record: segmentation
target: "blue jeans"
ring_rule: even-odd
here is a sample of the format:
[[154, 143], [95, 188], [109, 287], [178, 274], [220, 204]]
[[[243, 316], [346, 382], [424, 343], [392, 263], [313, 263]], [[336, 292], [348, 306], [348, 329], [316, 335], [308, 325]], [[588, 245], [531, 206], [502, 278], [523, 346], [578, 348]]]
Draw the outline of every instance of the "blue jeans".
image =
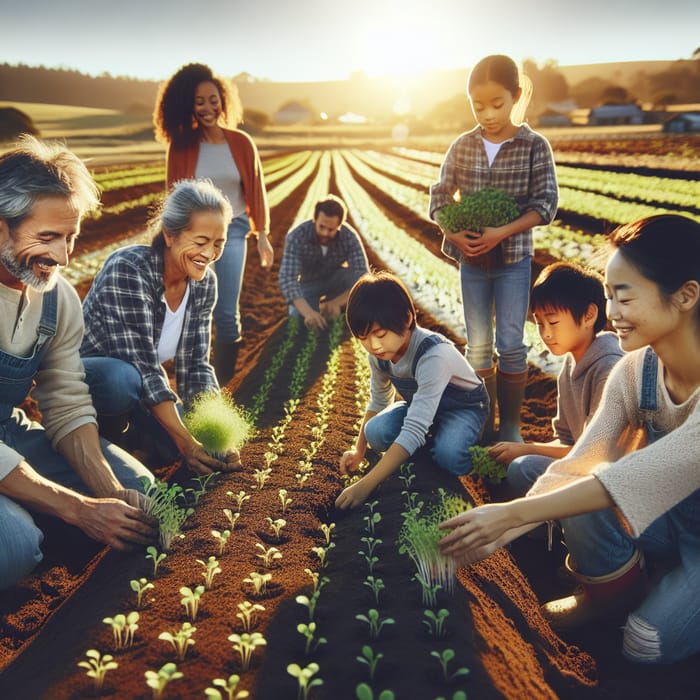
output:
[[[350, 289], [358, 278], [356, 273], [351, 271], [348, 268], [340, 267], [328, 278], [319, 279], [308, 281], [301, 280], [302, 296], [314, 310], [319, 311], [321, 298], [332, 299]], [[300, 315], [296, 308], [290, 303], [288, 310], [290, 316], [300, 317]]]
[[[0, 494], [0, 590], [11, 587], [35, 568], [42, 558], [40, 547], [43, 540], [43, 534], [28, 511], [22, 505]], [[16, 409], [11, 418], [0, 423], [0, 440], [17, 450], [38, 473], [50, 480], [82, 493], [87, 493], [87, 487], [61, 455], [54, 450], [42, 426], [28, 419], [22, 410]], [[106, 441], [101, 439], [102, 451], [119, 482], [126, 488], [144, 491], [139, 477], [153, 478], [151, 473], [139, 462], [126, 452]]]
[[[427, 442], [433, 459], [439, 467], [453, 474], [465, 474], [471, 471], [472, 466], [469, 448], [476, 444], [488, 413], [488, 401], [478, 405], [438, 411], [428, 437]], [[366, 424], [364, 430], [368, 444], [377, 452], [384, 452], [393, 444], [401, 431], [409, 405], [404, 401], [397, 401], [370, 419]]]
[[233, 343], [239, 341], [242, 333], [239, 303], [241, 292], [247, 251], [246, 236], [250, 230], [250, 224], [247, 214], [243, 213], [237, 217], [230, 223], [222, 256], [214, 265], [218, 286], [218, 298], [213, 313], [213, 319], [216, 330], [216, 340], [225, 343]]
[[531, 487], [537, 479], [555, 459], [542, 455], [530, 454], [532, 455], [524, 455], [513, 460], [508, 467], [505, 479], [507, 483], [516, 494], [520, 495], [524, 495]]
[[490, 368], [494, 363], [494, 312], [495, 316], [495, 347], [498, 357], [498, 365], [501, 371], [514, 374], [524, 372], [527, 368], [527, 348], [524, 342], [524, 328], [528, 310], [531, 275], [531, 259], [529, 255], [520, 262], [491, 269], [460, 263], [460, 270], [463, 306], [467, 338], [466, 358], [475, 370]]

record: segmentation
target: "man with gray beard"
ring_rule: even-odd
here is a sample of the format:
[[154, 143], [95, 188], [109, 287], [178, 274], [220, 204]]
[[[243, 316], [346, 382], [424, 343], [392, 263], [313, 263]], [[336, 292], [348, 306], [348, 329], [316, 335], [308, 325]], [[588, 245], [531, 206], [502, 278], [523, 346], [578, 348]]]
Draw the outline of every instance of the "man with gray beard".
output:
[[[0, 406], [0, 589], [9, 588], [41, 562], [43, 534], [34, 521], [31, 512], [46, 512], [82, 529], [89, 537], [119, 549], [153, 541], [156, 534], [153, 520], [143, 511], [142, 477], [153, 478], [147, 469], [125, 452], [99, 438], [94, 412], [79, 355], [83, 324], [80, 301], [73, 287], [60, 275], [59, 268], [67, 264], [79, 232], [81, 216], [99, 205], [98, 188], [83, 163], [63, 146], [47, 144], [28, 136], [0, 158], [0, 318]], [[42, 425], [29, 419], [20, 407], [34, 386], [33, 393], [42, 415]]]

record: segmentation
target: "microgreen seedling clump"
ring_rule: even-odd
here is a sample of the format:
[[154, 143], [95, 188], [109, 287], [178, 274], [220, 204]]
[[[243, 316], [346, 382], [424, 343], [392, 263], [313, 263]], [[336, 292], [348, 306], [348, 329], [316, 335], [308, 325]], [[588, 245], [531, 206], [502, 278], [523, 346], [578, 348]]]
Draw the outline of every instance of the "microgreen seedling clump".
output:
[[451, 673], [448, 668], [450, 663], [456, 656], [454, 649], [448, 648], [440, 652], [435, 650], [431, 651], [431, 656], [439, 660], [445, 681], [449, 682], [459, 677], [465, 676], [470, 673], [469, 668], [461, 667]]
[[256, 648], [268, 644], [262, 634], [258, 632], [251, 632], [253, 633], [231, 634], [227, 639], [233, 643], [233, 650], [239, 654], [241, 662], [241, 670], [246, 671], [250, 666], [253, 654]]
[[192, 621], [195, 621], [197, 617], [201, 598], [205, 591], [205, 587], [201, 585], [192, 589], [188, 587], [181, 587], [179, 591], [182, 597], [181, 599], [181, 603], [184, 608], [186, 613]]
[[224, 552], [226, 544], [231, 534], [230, 530], [227, 529], [222, 531], [215, 530], [211, 530], [211, 534], [218, 543], [218, 552], [219, 556], [222, 556]]
[[168, 555], [164, 552], [159, 552], [155, 546], [148, 546], [146, 550], [147, 553], [145, 558], [153, 560], [153, 576], [155, 577], [157, 574], [158, 568], [160, 564]]
[[369, 634], [372, 639], [378, 639], [382, 629], [386, 625], [390, 625], [395, 623], [394, 618], [382, 618], [377, 609], [372, 608], [368, 610], [367, 615], [361, 614], [357, 614], [355, 618], [367, 624], [369, 629]]
[[146, 500], [145, 512], [158, 520], [159, 528], [159, 543], [162, 550], [168, 551], [174, 538], [179, 535], [184, 522], [195, 510], [184, 505], [184, 493], [182, 487], [176, 484], [170, 484], [157, 478], [151, 482], [143, 476], [141, 480], [144, 485], [144, 493]]
[[104, 623], [112, 627], [114, 646], [115, 650], [125, 649], [133, 645], [135, 633], [138, 628], [139, 613], [134, 611], [126, 615], [122, 614], [118, 614], [113, 617], [107, 617], [103, 619]]
[[315, 650], [319, 645], [327, 643], [327, 639], [324, 637], [315, 638], [317, 625], [315, 621], [312, 621], [307, 624], [303, 623], [299, 623], [296, 630], [306, 638], [305, 652], [308, 656], [310, 652]]
[[204, 568], [201, 575], [206, 579], [204, 584], [206, 589], [210, 589], [213, 584], [213, 580], [214, 576], [222, 572], [217, 559], [215, 556], [210, 556], [206, 561], [199, 559], [195, 560]]
[[458, 232], [467, 230], [478, 232], [485, 226], [502, 226], [514, 220], [521, 215], [515, 198], [500, 189], [488, 187], [477, 192], [469, 194], [461, 193], [460, 200], [442, 207], [437, 213], [437, 220], [442, 229], [452, 232]]
[[312, 662], [303, 668], [296, 664], [289, 664], [287, 667], [287, 672], [298, 680], [298, 696], [299, 700], [307, 700], [311, 688], [319, 686], [323, 684], [323, 680], [319, 678], [313, 679], [313, 677], [320, 669], [319, 664]]
[[272, 574], [270, 573], [251, 572], [247, 578], [243, 579], [243, 583], [250, 583], [253, 587], [255, 596], [260, 597], [267, 594], [267, 584], [272, 580]]
[[225, 459], [228, 454], [238, 449], [246, 443], [253, 433], [253, 427], [243, 411], [236, 406], [229, 394], [223, 392], [208, 392], [197, 397], [190, 408], [183, 416], [183, 422], [193, 436], [200, 441], [208, 452], [219, 459]]
[[263, 605], [256, 603], [252, 603], [249, 601], [245, 601], [237, 605], [239, 611], [235, 616], [241, 620], [243, 631], [250, 632], [255, 621], [257, 612], [262, 612], [266, 609]]
[[475, 445], [469, 448], [472, 464], [472, 469], [470, 474], [487, 479], [490, 483], [499, 484], [505, 477], [508, 468], [494, 459], [489, 453], [487, 448], [477, 445]]
[[197, 628], [193, 626], [190, 622], [184, 622], [179, 630], [171, 632], [166, 631], [161, 633], [157, 639], [165, 641], [171, 644], [176, 653], [177, 657], [179, 661], [184, 661], [188, 648], [196, 643], [192, 636]]
[[184, 674], [177, 670], [177, 665], [171, 662], [167, 662], [157, 671], [149, 670], [145, 671], [146, 683], [152, 690], [152, 696], [154, 700], [159, 700], [163, 697], [163, 693], [167, 685], [172, 681], [182, 678]]
[[137, 608], [141, 609], [144, 604], [144, 597], [147, 591], [153, 589], [154, 585], [145, 578], [142, 578], [131, 580], [130, 585], [131, 589], [136, 593], [137, 599]]
[[364, 645], [361, 651], [361, 655], [356, 657], [356, 660], [360, 663], [367, 665], [370, 677], [373, 681], [379, 661], [385, 656], [381, 653], [376, 653], [370, 645]]
[[79, 667], [87, 669], [86, 675], [93, 680], [93, 687], [95, 691], [99, 693], [103, 687], [106, 674], [109, 671], [118, 668], [118, 663], [113, 660], [113, 656], [108, 654], [101, 655], [99, 651], [92, 649], [88, 649], [85, 654], [88, 660], [77, 662]]
[[223, 679], [217, 678], [212, 681], [212, 685], [217, 687], [209, 687], [205, 689], [205, 696], [213, 700], [242, 700], [250, 696], [249, 691], [245, 690], [236, 691], [237, 687], [240, 682], [240, 675], [234, 674], [227, 679]]

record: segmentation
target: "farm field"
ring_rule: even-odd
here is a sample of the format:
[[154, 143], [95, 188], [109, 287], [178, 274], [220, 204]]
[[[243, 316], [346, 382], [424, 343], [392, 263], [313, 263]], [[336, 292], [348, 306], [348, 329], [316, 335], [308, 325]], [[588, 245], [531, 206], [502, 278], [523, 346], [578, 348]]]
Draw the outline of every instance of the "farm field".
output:
[[[620, 659], [618, 630], [588, 629], [561, 639], [551, 631], [539, 613], [538, 601], [565, 591], [554, 575], [563, 553], [560, 546], [548, 554], [542, 542], [520, 542], [480, 564], [458, 572], [453, 593], [439, 591], [436, 601], [424, 602], [410, 557], [397, 551], [401, 514], [414, 502], [436, 503], [441, 488], [476, 504], [503, 497], [500, 489], [478, 478], [439, 475], [421, 451], [412, 464], [378, 490], [370, 506], [342, 516], [331, 507], [343, 484], [336, 469], [340, 454], [352, 444], [364, 406], [365, 358], [340, 323], [332, 334], [312, 335], [288, 322], [276, 279], [285, 231], [309, 216], [314, 202], [327, 191], [339, 194], [349, 205], [350, 221], [364, 238], [372, 266], [394, 269], [406, 282], [419, 304], [419, 323], [445, 333], [462, 348], [465, 342], [456, 265], [440, 254], [438, 228], [426, 218], [428, 187], [434, 180], [447, 143], [415, 146], [267, 149], [261, 143], [277, 258], [271, 271], [261, 269], [251, 248], [241, 299], [245, 340], [229, 391], [255, 415], [258, 434], [243, 450], [244, 471], [212, 480], [155, 576], [143, 551], [121, 554], [103, 549], [61, 523], [46, 521], [45, 562], [13, 591], [0, 594], [0, 697], [17, 698], [95, 698], [84, 669], [77, 666], [89, 648], [113, 655], [119, 667], [107, 673], [103, 691], [106, 698], [152, 698], [144, 673], [174, 661], [184, 677], [173, 679], [163, 692], [163, 698], [203, 698], [213, 681], [240, 675], [240, 684], [228, 697], [281, 698], [307, 697], [288, 667], [310, 683], [309, 699], [372, 697], [391, 689], [396, 699], [433, 700], [440, 698], [692, 698], [700, 694], [695, 658], [669, 668], [636, 668]], [[682, 210], [700, 220], [700, 138], [641, 137], [610, 140], [576, 139], [562, 135], [552, 140], [563, 186], [559, 220], [537, 233], [535, 269], [557, 259], [574, 259], [600, 267], [605, 236], [617, 223], [653, 212]], [[148, 209], [162, 192], [163, 161], [155, 157], [100, 167], [95, 174], [104, 189], [102, 214], [85, 222], [67, 276], [83, 297], [109, 249], [140, 239]], [[554, 362], [542, 352], [530, 328], [532, 366], [522, 421], [525, 439], [548, 440], [555, 399]], [[178, 589], [202, 584], [201, 561], [216, 554], [222, 570], [203, 594], [190, 648], [181, 662], [161, 633], [178, 629], [188, 620]], [[132, 648], [114, 651], [112, 630], [102, 620], [137, 610], [130, 581], [146, 577], [154, 586], [140, 611]], [[249, 631], [259, 633], [247, 670], [240, 651], [245, 602], [255, 605]], [[432, 629], [425, 611], [446, 611], [444, 637]], [[387, 622], [375, 640], [367, 635], [371, 609]], [[177, 464], [161, 474], [184, 486], [193, 486]], [[210, 531], [231, 528], [230, 539], [221, 553]], [[260, 554], [273, 546], [283, 555], [266, 568]], [[268, 520], [287, 520], [281, 536], [270, 531]], [[272, 574], [260, 591], [251, 572]], [[241, 513], [232, 527], [223, 509]], [[355, 695], [360, 682], [371, 687], [368, 695]], [[316, 602], [312, 573], [321, 581]], [[271, 468], [267, 482], [255, 473]], [[290, 502], [285, 508], [279, 490], [284, 489]]]

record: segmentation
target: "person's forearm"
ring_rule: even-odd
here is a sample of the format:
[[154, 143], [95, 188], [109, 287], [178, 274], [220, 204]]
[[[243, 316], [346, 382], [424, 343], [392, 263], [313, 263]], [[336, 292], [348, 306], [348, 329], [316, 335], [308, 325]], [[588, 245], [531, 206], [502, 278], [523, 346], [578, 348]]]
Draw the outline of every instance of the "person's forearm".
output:
[[563, 444], [557, 440], [545, 443], [541, 443], [535, 442], [530, 444], [532, 448], [530, 454], [534, 454], [560, 459], [566, 456], [571, 450], [571, 446]]
[[180, 452], [185, 454], [188, 450], [188, 448], [195, 440], [183, 423], [174, 401], [164, 401], [149, 407], [151, 413], [163, 427], [171, 438]]
[[61, 485], [51, 481], [40, 475], [27, 463], [22, 461], [0, 481], [0, 493], [34, 510], [56, 516], [71, 524], [78, 524], [78, 513], [80, 509], [80, 495]]
[[57, 446], [57, 450], [75, 471], [86, 485], [92, 494], [98, 497], [108, 497], [121, 490], [122, 486], [114, 474], [103, 454], [96, 425], [92, 423], [87, 423], [77, 428], [60, 440]]
[[393, 443], [384, 454], [377, 464], [362, 478], [373, 489], [399, 469], [400, 465], [410, 457], [410, 453], [404, 448], [397, 443]]
[[512, 236], [542, 224], [543, 220], [539, 213], [533, 210], [529, 210], [513, 221], [498, 228], [500, 239], [502, 241]]
[[367, 423], [370, 419], [376, 415], [377, 411], [366, 411], [364, 418], [359, 430], [357, 439], [355, 444], [355, 448], [357, 452], [364, 454], [366, 452], [368, 445], [365, 434], [364, 430]]
[[303, 297], [300, 297], [293, 299], [292, 304], [295, 308], [301, 315], [304, 319], [311, 314], [316, 313], [309, 303]]

